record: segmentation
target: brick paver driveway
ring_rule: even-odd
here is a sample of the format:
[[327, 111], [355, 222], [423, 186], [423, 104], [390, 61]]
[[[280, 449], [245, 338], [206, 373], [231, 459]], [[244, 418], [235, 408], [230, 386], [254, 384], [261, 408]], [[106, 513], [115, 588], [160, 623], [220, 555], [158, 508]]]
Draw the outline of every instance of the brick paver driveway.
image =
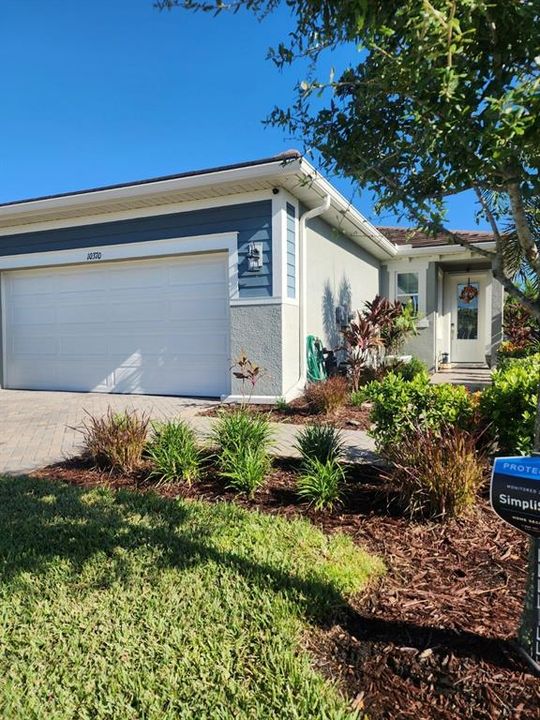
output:
[[206, 405], [212, 405], [211, 401], [186, 398], [147, 396], [137, 396], [35, 391], [0, 390], [0, 473], [22, 473], [57, 462], [75, 453], [81, 441], [81, 435], [74, 428], [79, 427], [87, 412], [98, 415], [104, 414], [109, 404], [116, 412], [129, 408], [145, 411], [154, 419], [166, 419], [180, 416], [190, 419]]
[[[189, 422], [203, 439], [209, 436], [213, 420], [199, 414], [204, 407], [214, 405], [217, 401], [187, 398], [129, 395], [109, 395], [105, 394], [7, 390], [0, 390], [0, 473], [23, 473], [60, 461], [77, 453], [81, 443], [81, 434], [75, 428], [80, 427], [87, 413], [99, 416], [104, 414], [110, 405], [114, 411], [130, 409], [146, 412], [152, 419], [161, 420], [181, 417]], [[373, 440], [362, 430], [345, 430], [342, 434], [346, 456], [353, 462], [379, 462], [375, 454]], [[298, 456], [295, 446], [298, 427], [291, 424], [277, 424], [273, 423], [273, 453], [284, 456]]]

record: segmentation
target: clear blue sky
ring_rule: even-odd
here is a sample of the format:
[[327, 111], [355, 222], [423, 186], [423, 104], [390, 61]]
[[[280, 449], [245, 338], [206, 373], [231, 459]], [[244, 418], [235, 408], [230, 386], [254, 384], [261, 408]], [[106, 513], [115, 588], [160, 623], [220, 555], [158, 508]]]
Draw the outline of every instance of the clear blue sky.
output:
[[[274, 105], [287, 105], [295, 82], [303, 77], [303, 68], [296, 67], [281, 73], [265, 57], [267, 48], [282, 39], [292, 26], [284, 10], [259, 23], [250, 14], [212, 16], [178, 11], [159, 13], [148, 0], [0, 0], [0, 54], [3, 107], [0, 122], [0, 202], [144, 178], [267, 156], [301, 145], [280, 130], [264, 127], [262, 121]], [[460, 229], [475, 227], [473, 200], [466, 197], [453, 200], [449, 224]], [[395, 225], [392, 215], [377, 219], [373, 213], [371, 196], [355, 194], [355, 204], [372, 220]], [[349, 198], [353, 193], [350, 183], [336, 179], [336, 185]], [[345, 50], [331, 60], [338, 67], [347, 61]]]

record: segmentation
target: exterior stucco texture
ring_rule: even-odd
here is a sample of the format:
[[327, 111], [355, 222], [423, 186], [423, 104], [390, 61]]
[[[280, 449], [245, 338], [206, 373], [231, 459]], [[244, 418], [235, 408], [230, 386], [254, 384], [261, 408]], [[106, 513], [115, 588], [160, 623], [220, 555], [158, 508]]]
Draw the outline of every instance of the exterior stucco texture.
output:
[[[231, 366], [242, 353], [246, 353], [249, 359], [263, 368], [263, 372], [253, 391], [253, 395], [281, 395], [283, 391], [282, 356], [282, 335], [281, 331], [282, 315], [282, 309], [280, 304], [267, 304], [263, 305], [252, 305], [232, 306], [230, 310], [231, 326]], [[231, 391], [233, 395], [241, 395], [251, 391], [247, 384], [243, 386], [242, 381], [233, 376], [231, 380]]]
[[365, 302], [373, 299], [379, 291], [379, 275], [380, 265], [379, 261], [318, 217], [309, 222], [306, 228], [306, 246], [308, 271], [307, 284], [307, 334], [312, 334], [320, 338], [327, 349], [335, 349], [341, 345], [341, 337], [336, 320], [336, 307], [340, 305], [346, 306], [353, 312], [363, 307]]

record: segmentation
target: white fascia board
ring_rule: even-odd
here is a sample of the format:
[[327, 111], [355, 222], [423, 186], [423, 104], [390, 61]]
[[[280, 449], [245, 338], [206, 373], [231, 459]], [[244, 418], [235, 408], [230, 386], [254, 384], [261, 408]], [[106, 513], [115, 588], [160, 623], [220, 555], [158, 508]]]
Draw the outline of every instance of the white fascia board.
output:
[[397, 255], [396, 259], [409, 257], [426, 256], [428, 255], [437, 258], [442, 255], [455, 255], [468, 253], [480, 258], [480, 254], [474, 252], [474, 247], [476, 246], [484, 250], [490, 251], [495, 250], [495, 241], [484, 242], [471, 244], [471, 249], [465, 248], [461, 245], [451, 244], [436, 246], [413, 247], [412, 245], [403, 245], [397, 246]]
[[278, 178], [299, 171], [299, 160], [273, 160], [267, 164], [257, 165], [192, 175], [179, 178], [173, 178], [146, 182], [114, 188], [84, 191], [76, 194], [32, 200], [0, 207], [0, 218], [4, 216], [16, 217], [57, 209], [62, 209], [93, 206], [112, 201], [126, 200], [211, 186], [273, 177]]

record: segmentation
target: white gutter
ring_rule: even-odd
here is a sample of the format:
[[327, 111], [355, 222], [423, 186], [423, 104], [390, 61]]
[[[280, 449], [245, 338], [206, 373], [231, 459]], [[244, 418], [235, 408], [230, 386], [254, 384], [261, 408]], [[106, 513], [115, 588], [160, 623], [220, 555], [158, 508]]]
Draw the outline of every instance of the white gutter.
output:
[[331, 197], [327, 193], [322, 204], [303, 213], [299, 219], [299, 300], [300, 304], [299, 311], [299, 342], [300, 364], [299, 377], [290, 390], [286, 392], [286, 397], [294, 389], [302, 389], [305, 385], [307, 377], [306, 340], [307, 312], [307, 254], [306, 231], [306, 222], [311, 219], [320, 215], [329, 210], [331, 202]]

